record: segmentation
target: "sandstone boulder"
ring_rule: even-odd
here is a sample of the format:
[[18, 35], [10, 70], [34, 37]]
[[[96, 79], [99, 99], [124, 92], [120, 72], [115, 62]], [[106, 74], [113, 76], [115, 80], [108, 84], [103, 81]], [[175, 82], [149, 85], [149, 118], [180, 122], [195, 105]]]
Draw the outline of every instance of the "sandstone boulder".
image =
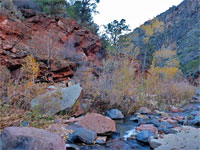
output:
[[86, 116], [85, 116], [77, 122], [78, 124], [84, 128], [88, 129], [97, 133], [98, 134], [106, 134], [110, 132], [115, 132], [116, 130], [116, 125], [114, 121], [108, 117], [106, 117], [100, 114], [94, 113], [88, 113], [90, 114], [86, 114]]
[[69, 86], [71, 87], [62, 88], [52, 91], [50, 91], [33, 99], [31, 103], [33, 109], [37, 108], [41, 113], [46, 114], [54, 114], [64, 110], [70, 109], [76, 102], [79, 98], [80, 100], [82, 96], [82, 89], [79, 84], [75, 84], [77, 85]]
[[170, 134], [166, 135], [162, 138], [152, 140], [151, 138], [150, 142], [151, 146], [156, 150], [172, 149], [191, 150], [196, 149], [200, 149], [200, 143], [199, 145], [200, 139], [200, 129], [191, 127], [186, 127], [186, 126], [179, 130], [179, 132], [175, 134]]
[[[0, 147], [1, 150], [25, 150], [40, 150], [38, 149], [45, 150], [65, 150], [65, 143], [61, 137], [56, 134], [51, 133], [45, 130], [41, 129], [26, 127], [8, 127], [4, 129], [0, 136], [0, 146], [2, 146], [3, 147]], [[2, 145], [1, 144], [2, 141]]]

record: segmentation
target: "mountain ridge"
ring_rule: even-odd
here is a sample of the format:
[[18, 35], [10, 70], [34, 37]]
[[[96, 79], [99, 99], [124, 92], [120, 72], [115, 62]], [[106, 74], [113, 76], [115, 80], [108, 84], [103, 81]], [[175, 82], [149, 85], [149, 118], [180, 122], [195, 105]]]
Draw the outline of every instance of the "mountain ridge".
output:
[[[173, 50], [177, 50], [177, 54], [180, 61], [180, 68], [186, 77], [198, 78], [200, 73], [200, 69], [197, 64], [200, 64], [200, 0], [193, 0], [191, 1], [185, 0], [177, 6], [174, 6], [170, 8], [156, 17], [160, 21], [164, 23], [164, 31], [159, 33], [157, 32], [153, 35], [150, 41], [151, 48], [150, 49], [147, 58], [147, 69], [151, 64], [152, 60], [152, 56], [154, 52], [163, 48]], [[133, 52], [137, 47], [141, 48], [138, 57], [142, 61], [144, 53], [142, 50], [144, 50], [146, 45], [142, 40], [146, 37], [145, 33], [140, 26], [130, 33], [121, 37], [126, 38], [129, 42], [120, 41], [121, 49], [129, 48]], [[142, 25], [150, 24], [154, 19], [147, 21]]]

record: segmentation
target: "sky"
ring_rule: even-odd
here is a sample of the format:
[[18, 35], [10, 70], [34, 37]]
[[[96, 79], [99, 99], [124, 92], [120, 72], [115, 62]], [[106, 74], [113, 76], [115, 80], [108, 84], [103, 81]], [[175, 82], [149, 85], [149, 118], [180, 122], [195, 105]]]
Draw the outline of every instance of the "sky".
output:
[[131, 31], [132, 30], [137, 27], [138, 27], [146, 21], [150, 19], [152, 19], [161, 13], [167, 10], [174, 5], [175, 6], [176, 6], [182, 2], [184, 0], [100, 0], [100, 2], [97, 6], [97, 11], [99, 11], [99, 14], [95, 15], [94, 18], [95, 23], [96, 23], [101, 26], [101, 25], [105, 25], [111, 22], [116, 19], [116, 20], [120, 21], [122, 19], [126, 19], [126, 23], [131, 26], [130, 27]]

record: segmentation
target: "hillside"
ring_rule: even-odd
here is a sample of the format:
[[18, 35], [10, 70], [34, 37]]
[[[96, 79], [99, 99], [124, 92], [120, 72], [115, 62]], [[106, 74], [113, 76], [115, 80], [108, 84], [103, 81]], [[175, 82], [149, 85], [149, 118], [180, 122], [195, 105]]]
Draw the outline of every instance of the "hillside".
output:
[[164, 23], [164, 30], [161, 32], [155, 32], [150, 39], [149, 47], [147, 58], [147, 68], [151, 64], [152, 60], [152, 56], [154, 53], [156, 51], [164, 49], [172, 50], [176, 50], [178, 57], [180, 61], [180, 68], [185, 76], [189, 76], [194, 78], [198, 78], [200, 70], [199, 66], [200, 62], [200, 0], [184, 0], [181, 4], [176, 7], [174, 6], [165, 12], [159, 15], [155, 18], [144, 23], [144, 24], [137, 28], [132, 32], [127, 35], [123, 36], [123, 39], [126, 39], [126, 41], [121, 41], [122, 49], [127, 48], [134, 52], [138, 46], [140, 48], [140, 52], [138, 57], [141, 61], [143, 59], [144, 51], [147, 45], [144, 41], [146, 36], [144, 31], [142, 27], [152, 23], [157, 17], [159, 21]]

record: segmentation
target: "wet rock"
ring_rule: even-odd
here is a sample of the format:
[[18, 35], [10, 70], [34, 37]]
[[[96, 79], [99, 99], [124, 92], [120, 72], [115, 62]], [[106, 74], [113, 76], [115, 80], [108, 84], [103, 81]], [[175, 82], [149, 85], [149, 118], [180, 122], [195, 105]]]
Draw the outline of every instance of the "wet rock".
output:
[[132, 121], [138, 122], [139, 118], [136, 116], [131, 117], [129, 120]]
[[180, 116], [175, 116], [173, 117], [172, 118], [172, 119], [178, 121], [178, 122], [182, 122], [184, 119], [184, 117]]
[[158, 129], [160, 133], [169, 134], [175, 134], [177, 132], [175, 130], [164, 127], [159, 127]]
[[160, 127], [173, 128], [173, 126], [168, 122], [160, 122], [160, 126], [159, 124]]
[[173, 133], [177, 133], [172, 129], [174, 127], [168, 122], [160, 122], [160, 125], [158, 127], [159, 132], [167, 134]]
[[163, 122], [167, 122], [174, 126], [174, 127], [178, 126], [177, 121], [172, 118], [174, 117], [164, 117], [166, 118], [162, 118], [161, 121]]
[[64, 110], [70, 109], [76, 102], [79, 98], [80, 100], [82, 96], [82, 89], [79, 84], [75, 84], [77, 85], [69, 86], [71, 87], [62, 88], [49, 92], [48, 92], [33, 99], [31, 103], [33, 110], [36, 106], [39, 109], [40, 113], [47, 114], [54, 114]]
[[37, 149], [54, 150], [65, 150], [66, 148], [65, 143], [61, 137], [56, 134], [50, 132], [42, 129], [33, 128], [29, 127], [8, 127], [4, 129], [0, 136], [0, 141], [2, 141], [2, 150], [12, 150], [33, 150]]
[[200, 111], [193, 111], [189, 114], [193, 116], [200, 115]]
[[192, 124], [196, 126], [200, 126], [200, 115], [197, 115], [197, 117], [196, 115], [192, 121]]
[[106, 134], [111, 132], [115, 132], [116, 130], [116, 126], [115, 121], [114, 121], [108, 117], [104, 116], [100, 114], [94, 113], [89, 113], [87, 114], [76, 123], [78, 124], [84, 128], [85, 128], [92, 131], [96, 132], [98, 134]]
[[152, 136], [154, 136], [154, 133], [150, 131], [145, 130], [140, 132], [136, 135], [136, 138], [139, 142], [148, 143], [149, 138]]
[[98, 138], [97, 136], [96, 143], [99, 144], [106, 144], [107, 137], [105, 136], [99, 136]]
[[128, 139], [127, 141], [130, 146], [131, 144], [132, 149], [135, 150], [150, 150], [152, 149], [148, 146], [150, 145], [148, 145], [144, 143], [144, 144], [140, 142], [136, 141], [138, 140]]
[[162, 144], [158, 142], [154, 137], [150, 137], [149, 139], [149, 143], [152, 148], [156, 148], [160, 146]]
[[111, 109], [113, 110], [106, 111], [105, 115], [111, 118], [112, 119], [123, 119], [124, 117], [124, 116], [120, 110], [116, 109]]
[[142, 131], [147, 130], [145, 131], [150, 131], [156, 135], [158, 134], [158, 129], [152, 124], [143, 124], [136, 128], [137, 131]]
[[134, 148], [125, 141], [121, 139], [113, 139], [115, 140], [111, 140], [107, 142], [106, 147], [107, 147], [113, 150], [130, 150]]
[[169, 150], [173, 149], [180, 150], [189, 150], [200, 149], [199, 141], [200, 137], [200, 129], [195, 128], [191, 127], [184, 127], [184, 128], [180, 130], [181, 131], [175, 134], [170, 134], [166, 135], [165, 134], [163, 138], [155, 139], [154, 142], [158, 143], [162, 146], [160, 146], [154, 149], [157, 150]]
[[196, 95], [200, 97], [200, 90], [199, 88], [196, 92]]
[[159, 127], [160, 125], [160, 123], [157, 118], [152, 118], [147, 120], [146, 120], [144, 124], [153, 124], [155, 127]]
[[131, 121], [138, 122], [141, 124], [141, 123], [145, 123], [145, 120], [148, 120], [150, 118], [146, 115], [138, 114], [136, 116], [132, 116], [129, 120]]
[[74, 144], [66, 144], [66, 149], [69, 150], [67, 149], [72, 150], [82, 150], [79, 148], [80, 147]]
[[82, 143], [89, 144], [93, 144], [95, 140], [97, 137], [97, 136], [96, 132], [91, 131], [87, 129], [81, 128], [76, 129], [70, 136], [69, 135], [68, 142], [73, 143]]
[[150, 114], [151, 112], [151, 110], [149, 108], [145, 107], [141, 107], [137, 112], [137, 113], [146, 114]]

